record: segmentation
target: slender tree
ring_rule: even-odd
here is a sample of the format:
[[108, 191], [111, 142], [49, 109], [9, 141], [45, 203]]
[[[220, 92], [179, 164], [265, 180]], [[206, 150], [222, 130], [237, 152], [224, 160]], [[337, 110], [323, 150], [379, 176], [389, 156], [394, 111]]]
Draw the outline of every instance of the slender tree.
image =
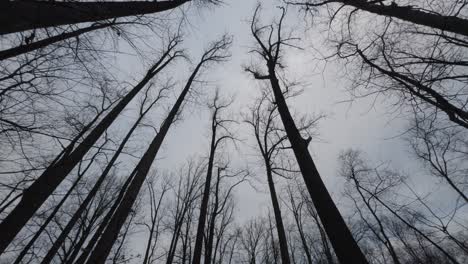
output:
[[[385, 229], [383, 222], [376, 212], [375, 206], [372, 205], [370, 200], [365, 196], [361, 189], [359, 189], [355, 184], [356, 190], [365, 206], [371, 214], [373, 218], [377, 224], [379, 230], [375, 234], [383, 243], [387, 249], [392, 259], [394, 264], [400, 264], [401, 262], [396, 252], [395, 247], [392, 242], [387, 231]], [[341, 171], [342, 176], [346, 178], [350, 178], [354, 179], [358, 178], [360, 174], [367, 173], [372, 170], [364, 166], [364, 163], [360, 156], [360, 151], [350, 150], [345, 152], [340, 155], [340, 159], [343, 167]], [[363, 220], [367, 222], [366, 218]], [[347, 175], [351, 174], [351, 176]], [[356, 209], [360, 210], [359, 208]]]
[[[371, 179], [366, 179], [365, 176], [356, 174], [359, 170], [358, 166], [362, 166], [362, 162], [355, 162], [358, 156], [354, 155], [348, 155], [345, 161], [347, 165], [345, 165], [348, 179], [355, 185], [355, 188], [359, 188], [364, 195], [368, 196], [387, 210], [397, 219], [409, 228], [418, 238], [426, 241], [446, 257], [451, 263], [458, 264], [460, 263], [455, 256], [453, 256], [446, 250], [428, 234], [422, 231], [418, 228], [409, 220], [405, 219], [403, 215], [386, 203], [380, 195], [402, 181], [400, 176], [393, 172], [387, 173], [384, 178], [380, 173], [383, 171], [374, 170], [375, 176], [375, 182]], [[420, 245], [423, 249], [424, 245]], [[359, 177], [365, 178], [363, 180]], [[368, 183], [367, 185], [364, 180]]]
[[[216, 255], [220, 240], [224, 233], [231, 218], [233, 208], [232, 201], [232, 193], [235, 187], [244, 182], [249, 175], [249, 172], [245, 170], [230, 172], [227, 165], [217, 168], [216, 180], [213, 192], [213, 196], [210, 213], [208, 218], [206, 239], [205, 240], [205, 251], [204, 262], [205, 264], [216, 263]], [[220, 185], [225, 185], [228, 183], [222, 181], [230, 178], [234, 178], [238, 181], [232, 183], [224, 192]], [[216, 234], [216, 226], [221, 214], [221, 224], [219, 228], [218, 234]], [[217, 237], [215, 244], [215, 236]]]
[[147, 226], [149, 230], [148, 240], [146, 246], [145, 252], [143, 260], [143, 264], [147, 264], [152, 263], [152, 259], [155, 254], [155, 248], [157, 244], [159, 233], [160, 223], [162, 218], [160, 213], [161, 205], [162, 207], [162, 202], [165, 196], [169, 189], [169, 185], [168, 182], [164, 182], [158, 199], [156, 195], [153, 181], [147, 181], [150, 203], [150, 224]]
[[149, 95], [150, 87], [147, 87], [144, 97], [139, 109], [139, 116], [127, 133], [112, 157], [91, 190], [63, 229], [58, 237], [42, 261], [42, 263], [50, 263], [62, 244], [63, 244], [70, 232], [76, 224], [81, 215], [92, 201], [109, 174], [130, 138], [145, 116], [156, 104], [160, 99], [164, 97], [164, 93], [169, 87], [164, 87], [159, 90], [157, 97], [146, 105], [146, 104], [149, 99]]
[[138, 94], [154, 76], [167, 66], [170, 62], [181, 55], [176, 48], [180, 41], [180, 36], [175, 36], [169, 42], [167, 48], [159, 60], [153, 65], [150, 68], [143, 79], [128, 93], [115, 106], [83, 140], [73, 150], [74, 142], [68, 147], [69, 151], [64, 155], [58, 156], [54, 162], [24, 191], [21, 200], [3, 221], [0, 225], [0, 233], [2, 233], [0, 240], [0, 253], [4, 251], [21, 229], [57, 187], [73, 169], [83, 157], [123, 110], [128, 103]]
[[[276, 28], [276, 38], [271, 37], [274, 32], [273, 26], [259, 26], [257, 17], [260, 6], [258, 6], [255, 11], [251, 25], [251, 33], [259, 47], [255, 51], [265, 62], [268, 70], [268, 74], [262, 74], [258, 71], [251, 68], [245, 69], [252, 74], [256, 80], [268, 80], [270, 84], [281, 119], [305, 182], [306, 186], [319, 214], [327, 234], [335, 250], [336, 255], [341, 263], [345, 263], [351, 259], [356, 263], [368, 263], [353, 237], [331, 197], [322, 180], [308, 149], [309, 140], [303, 138], [295, 124], [288, 107], [276, 73], [276, 68], [280, 63], [279, 59], [282, 46], [287, 45], [291, 38], [282, 38], [282, 24], [285, 14], [285, 9], [282, 9], [282, 15]], [[266, 40], [262, 40], [262, 34], [266, 32], [267, 35]]]
[[290, 263], [290, 259], [286, 234], [281, 214], [281, 211], [273, 176], [275, 168], [274, 160], [280, 150], [284, 147], [283, 143], [287, 140], [287, 136], [279, 132], [282, 129], [278, 129], [275, 122], [278, 117], [277, 107], [268, 100], [269, 94], [265, 91], [256, 104], [251, 110], [251, 116], [245, 121], [251, 125], [254, 132], [255, 138], [264, 163], [269, 191], [272, 204], [281, 255], [282, 263]]
[[105, 261], [117, 237], [118, 232], [121, 228], [129, 214], [144, 181], [160, 147], [168, 131], [179, 112], [184, 100], [190, 89], [200, 69], [208, 63], [213, 62], [219, 62], [227, 59], [226, 49], [230, 46], [231, 41], [229, 37], [223, 35], [222, 39], [211, 44], [203, 54], [199, 62], [190, 76], [185, 86], [161, 127], [158, 133], [154, 138], [147, 150], [137, 165], [132, 173], [132, 180], [123, 199], [103, 233], [95, 248], [91, 254], [87, 263], [99, 263]]
[[207, 172], [204, 187], [198, 220], [196, 238], [192, 263], [195, 264], [200, 264], [201, 262], [203, 240], [208, 209], [208, 205], [210, 194], [212, 175], [216, 157], [216, 152], [217, 148], [222, 146], [226, 140], [235, 140], [234, 136], [229, 131], [229, 123], [235, 122], [234, 120], [221, 117], [223, 111], [231, 105], [233, 101], [228, 101], [224, 102], [219, 96], [219, 90], [217, 90], [214, 97], [213, 101], [208, 104], [211, 111], [211, 133], [210, 150], [208, 160]]
[[179, 178], [177, 190], [175, 190], [175, 200], [173, 203], [174, 212], [171, 221], [172, 222], [168, 228], [172, 231], [169, 247], [167, 251], [166, 264], [172, 264], [174, 261], [179, 239], [180, 239], [184, 222], [188, 222], [187, 219], [188, 212], [198, 200], [200, 196], [201, 185], [200, 183], [206, 168], [206, 164], [199, 162], [197, 165], [192, 159], [188, 165], [186, 171], [182, 171], [178, 174], [185, 176]]
[[50, 222], [56, 217], [56, 215], [68, 198], [72, 193], [81, 181], [86, 172], [88, 171], [98, 155], [101, 154], [102, 149], [108, 141], [107, 136], [103, 143], [93, 155], [84, 167], [84, 161], [81, 161], [78, 167], [77, 177], [67, 191], [58, 204], [54, 205], [54, 208], [47, 218], [28, 243], [22, 250], [16, 259], [14, 263], [16, 264], [21, 263], [22, 260], [39, 237], [42, 233], [47, 227]]

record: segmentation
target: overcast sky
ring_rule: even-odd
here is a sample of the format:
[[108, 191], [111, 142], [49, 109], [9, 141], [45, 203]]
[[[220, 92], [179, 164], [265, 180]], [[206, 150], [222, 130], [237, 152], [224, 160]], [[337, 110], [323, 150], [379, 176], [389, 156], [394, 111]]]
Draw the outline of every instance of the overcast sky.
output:
[[[350, 148], [362, 149], [374, 162], [388, 162], [392, 166], [410, 176], [415, 188], [423, 192], [434, 189], [433, 180], [426, 175], [415, 162], [406, 143], [398, 136], [405, 130], [406, 122], [404, 118], [392, 112], [389, 102], [382, 97], [375, 101], [371, 98], [351, 102], [343, 102], [351, 99], [346, 89], [350, 84], [340, 61], [325, 64], [320, 58], [320, 53], [325, 54], [331, 51], [326, 42], [327, 33], [321, 24], [314, 29], [306, 29], [303, 14], [291, 8], [286, 16], [286, 26], [303, 39], [298, 43], [302, 50], [286, 49], [286, 75], [291, 80], [297, 80], [303, 83], [304, 93], [298, 97], [288, 101], [294, 112], [304, 114], [324, 113], [328, 117], [319, 123], [319, 138], [315, 138], [309, 147], [324, 181], [341, 210], [346, 210], [341, 203], [342, 182], [337, 175], [338, 166], [337, 159], [340, 151]], [[225, 33], [233, 35], [234, 41], [231, 49], [232, 57], [228, 62], [211, 67], [202, 77], [210, 83], [198, 86], [210, 99], [215, 87], [219, 88], [223, 94], [235, 96], [236, 101], [231, 114], [242, 121], [240, 115], [253, 100], [260, 90], [260, 84], [243, 71], [243, 66], [255, 60], [249, 52], [254, 43], [249, 30], [249, 22], [258, 1], [252, 0], [230, 1], [215, 8], [201, 8], [194, 6], [184, 6], [188, 23], [185, 37], [184, 46], [195, 62], [207, 42], [215, 40]], [[172, 128], [153, 166], [161, 170], [174, 170], [195, 155], [207, 156], [209, 143], [209, 117], [203, 100], [199, 100], [198, 105], [189, 104], [184, 110], [183, 115], [184, 119]], [[266, 185], [259, 184], [261, 192], [252, 188], [247, 183], [237, 188], [238, 208], [238, 219], [242, 221], [256, 216], [270, 205], [266, 191]], [[255, 157], [255, 145], [248, 139], [251, 135], [250, 130], [241, 123], [235, 130], [244, 142], [239, 144], [238, 152], [231, 155], [238, 166], [260, 167], [254, 170], [256, 178], [265, 179], [261, 165]], [[118, 59], [118, 66], [125, 75], [136, 80], [144, 71], [139, 59], [131, 55]], [[266, 23], [271, 22], [273, 18], [281, 13], [276, 7], [281, 2], [272, 0], [264, 0], [262, 4], [261, 20]], [[182, 63], [172, 72], [184, 81], [188, 75], [187, 64]]]

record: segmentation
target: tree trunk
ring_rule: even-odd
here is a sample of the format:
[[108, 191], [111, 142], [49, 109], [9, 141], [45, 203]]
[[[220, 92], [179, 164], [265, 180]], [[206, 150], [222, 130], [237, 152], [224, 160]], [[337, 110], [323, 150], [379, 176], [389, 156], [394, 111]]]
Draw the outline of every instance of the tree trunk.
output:
[[67, 2], [45, 1], [0, 1], [0, 35], [28, 30], [62, 25], [66, 25], [87, 22], [94, 22], [107, 19], [147, 14], [161, 12], [175, 8], [190, 0], [157, 1], [131, 2], [133, 1], [123, 2]]
[[46, 220], [36, 232], [35, 230], [34, 236], [22, 250], [16, 259], [14, 263], [15, 264], [19, 264], [30, 249], [48, 225], [55, 217], [60, 208], [71, 194], [80, 181], [84, 173], [78, 175], [77, 179], [76, 179], [57, 205], [55, 205], [53, 210], [50, 214]]
[[[157, 207], [154, 203], [154, 191], [150, 190], [151, 193], [152, 191], [152, 195], [150, 192], [151, 201], [149, 201], [153, 204], [151, 206], [154, 211], [151, 221], [152, 221], [148, 240], [143, 261], [142, 263], [144, 264], [148, 264], [150, 259], [150, 250], [152, 246], [153, 235], [155, 231], [155, 228], [157, 231], [156, 224], [158, 223], [158, 219], [157, 219], [162, 201], [167, 190], [165, 188], [162, 192], [158, 202]], [[156, 208], [153, 207], [156, 206]]]
[[468, 20], [454, 16], [445, 16], [438, 14], [421, 11], [410, 6], [399, 6], [395, 4], [385, 5], [378, 2], [379, 1], [372, 2], [365, 0], [343, 0], [339, 1], [336, 1], [356, 8], [376, 14], [391, 17], [398, 18], [406, 21], [425, 26], [468, 36]]
[[20, 46], [1, 51], [0, 52], [0, 61], [3, 60], [36, 50], [58, 42], [68, 39], [72, 38], [77, 37], [85, 33], [104, 28], [122, 23], [105, 23], [103, 24], [97, 24], [93, 25], [70, 32], [66, 32], [61, 34], [37, 41], [29, 44], [24, 44], [26, 45], [21, 44]]
[[[210, 192], [211, 181], [213, 168], [214, 159], [216, 148], [216, 124], [212, 128], [212, 134], [211, 138], [209, 159], [208, 164], [207, 173], [205, 181], [203, 194], [201, 206], [199, 214], [195, 245], [194, 248], [194, 252], [192, 264], [200, 264], [201, 260], [203, 241], [204, 232], [207, 213], [208, 203]], [[217, 117], [215, 116], [212, 118], [214, 119]], [[216, 122], [213, 119], [212, 122]]]
[[175, 118], [182, 104], [201, 65], [200, 62], [190, 77], [187, 83], [163, 124], [159, 132], [155, 137], [133, 172], [134, 176], [132, 181], [122, 201], [97, 244], [90, 257], [87, 263], [89, 264], [96, 263], [104, 263], [118, 235], [119, 231], [127, 218], [142, 186], [146, 178], [148, 172], [169, 129]]
[[334, 248], [340, 263], [347, 263], [351, 260], [356, 264], [360, 263], [367, 264], [368, 262], [358, 246], [326, 188], [323, 182], [312, 158], [308, 150], [308, 143], [301, 135], [293, 120], [280, 87], [273, 65], [268, 64], [269, 78], [281, 118], [289, 140], [302, 174], [309, 193], [312, 199], [329, 238]]
[[[133, 175], [130, 175], [120, 189], [119, 193], [112, 206], [104, 217], [101, 223], [91, 239], [88, 243], [86, 247], [84, 248], [82, 253], [75, 263], [76, 264], [84, 264], [92, 250], [96, 244], [101, 235], [114, 213], [121, 201], [128, 187], [131, 182]], [[45, 263], [40, 263], [43, 264]]]
[[144, 115], [140, 115], [128, 132], [116, 151], [104, 170], [96, 182], [91, 190], [87, 195], [85, 199], [64, 228], [58, 238], [57, 238], [45, 257], [42, 262], [43, 264], [50, 263], [67, 237], [69, 233], [73, 228], [81, 216], [93, 199], [99, 190], [102, 184], [113, 167], [115, 162], [120, 155], [127, 142], [130, 138], [134, 131], [138, 126]]
[[271, 166], [268, 160], [265, 158], [265, 164], [266, 168], [267, 178], [273, 210], [275, 217], [276, 226], [280, 247], [281, 256], [283, 264], [290, 264], [290, 258], [288, 250], [288, 245], [286, 237], [286, 233], [284, 227], [282, 219], [281, 212], [278, 200], [274, 183], [273, 178]]
[[22, 198], [15, 208], [9, 214], [0, 225], [0, 232], [2, 235], [0, 238], [0, 254], [4, 251], [21, 229], [66, 177], [80, 161], [105, 131], [114, 121], [127, 105], [146, 84], [175, 57], [170, 57], [164, 62], [165, 58], [169, 56], [169, 49], [154, 66], [153, 65], [141, 82], [132, 89], [99, 123], [73, 151], [71, 145], [68, 153], [66, 153], [44, 171], [40, 177], [31, 184], [28, 188], [24, 190]]

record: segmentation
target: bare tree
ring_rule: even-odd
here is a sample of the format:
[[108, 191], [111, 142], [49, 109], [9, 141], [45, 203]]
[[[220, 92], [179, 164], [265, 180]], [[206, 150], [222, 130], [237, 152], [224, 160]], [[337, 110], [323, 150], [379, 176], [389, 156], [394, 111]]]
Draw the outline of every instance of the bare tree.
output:
[[[290, 112], [283, 94], [276, 72], [276, 68], [280, 63], [280, 52], [283, 45], [287, 45], [291, 38], [286, 38], [282, 36], [282, 25], [286, 10], [282, 9], [282, 15], [275, 30], [273, 25], [267, 26], [259, 26], [257, 18], [259, 7], [257, 7], [252, 20], [251, 27], [252, 34], [258, 44], [258, 48], [253, 51], [265, 61], [268, 71], [266, 75], [252, 69], [246, 69], [252, 73], [255, 79], [262, 80], [268, 80], [271, 86], [279, 113], [289, 140], [310, 195], [313, 201], [337, 256], [340, 261], [344, 263], [350, 259], [357, 263], [367, 263], [367, 261], [362, 253], [333, 201], [324, 184], [307, 148], [310, 140], [304, 139], [301, 135]], [[273, 34], [277, 35], [273, 40]]]
[[[345, 159], [345, 163], [344, 167], [347, 172], [348, 179], [361, 191], [363, 196], [365, 195], [367, 200], [374, 202], [387, 210], [394, 217], [400, 221], [420, 239], [428, 243], [436, 249], [449, 261], [455, 264], [460, 263], [455, 256], [452, 255], [428, 234], [419, 229], [411, 219], [406, 219], [398, 210], [393, 208], [383, 200], [384, 194], [394, 187], [402, 183], [402, 177], [393, 171], [389, 170], [380, 170], [374, 169], [372, 173], [359, 175], [355, 172], [363, 172], [358, 168], [365, 168], [363, 161], [357, 161], [358, 156], [354, 155], [347, 155]], [[411, 216], [414, 221], [414, 215]], [[425, 247], [422, 244], [421, 247]]]
[[173, 60], [180, 56], [180, 52], [176, 48], [180, 41], [180, 37], [177, 36], [170, 39], [167, 48], [163, 53], [161, 57], [148, 71], [144, 78], [124, 97], [117, 104], [75, 148], [74, 142], [69, 145], [64, 155], [60, 154], [56, 159], [42, 174], [39, 178], [24, 191], [21, 200], [3, 221], [0, 225], [0, 231], [3, 235], [0, 240], [0, 252], [3, 252], [8, 245], [31, 217], [34, 213], [50, 195], [83, 157], [123, 110], [128, 103], [143, 89], [150, 80]]
[[[232, 104], [232, 100], [223, 100], [219, 95], [219, 90], [217, 90], [213, 99], [209, 104], [209, 107], [211, 112], [211, 133], [210, 150], [208, 160], [207, 173], [202, 198], [198, 220], [196, 238], [192, 263], [197, 264], [201, 263], [203, 240], [205, 226], [208, 210], [208, 205], [210, 194], [212, 175], [216, 157], [216, 152], [218, 147], [223, 147], [226, 141], [235, 139], [234, 135], [229, 131], [229, 123], [235, 123], [235, 121], [231, 119], [222, 116], [224, 111]], [[205, 249], [205, 253], [209, 250]]]
[[[249, 172], [245, 170], [235, 171], [231, 171], [227, 165], [217, 168], [217, 175], [213, 193], [213, 198], [211, 204], [210, 212], [208, 216], [207, 228], [205, 243], [205, 251], [204, 262], [205, 264], [216, 263], [218, 251], [222, 239], [226, 234], [227, 227], [232, 222], [234, 206], [233, 196], [233, 192], [236, 187], [243, 182], [244, 182], [249, 175]], [[225, 188], [221, 187], [226, 185], [230, 179], [234, 179], [236, 181], [230, 184]]]
[[104, 262], [108, 255], [112, 247], [118, 233], [126, 219], [131, 211], [132, 206], [136, 199], [150, 168], [163, 141], [171, 125], [175, 119], [185, 98], [189, 91], [193, 82], [197, 76], [200, 69], [207, 64], [214, 62], [220, 62], [228, 59], [227, 50], [231, 43], [231, 39], [227, 36], [223, 36], [220, 40], [210, 44], [203, 54], [174, 105], [164, 121], [160, 129], [149, 146], [147, 150], [131, 174], [132, 181], [129, 186], [127, 191], [120, 204], [102, 235], [91, 255], [87, 263]]
[[415, 115], [408, 134], [407, 139], [411, 146], [414, 153], [419, 160], [428, 167], [431, 174], [442, 179], [461, 197], [468, 203], [468, 198], [465, 193], [465, 189], [468, 183], [465, 179], [465, 175], [468, 168], [465, 163], [467, 156], [466, 148], [468, 144], [466, 140], [466, 134], [465, 130], [459, 127], [448, 124], [442, 120], [438, 119], [437, 116], [429, 117], [422, 116], [415, 114]]
[[206, 164], [199, 162], [197, 165], [194, 161], [190, 161], [186, 169], [186, 172], [182, 171], [178, 174], [182, 175], [179, 179], [175, 193], [175, 201], [171, 204], [174, 210], [171, 217], [168, 229], [171, 231], [169, 248], [167, 249], [166, 263], [169, 264], [173, 263], [175, 256], [179, 239], [180, 239], [184, 222], [187, 222], [187, 213], [198, 199], [200, 195], [199, 191], [201, 187], [200, 181], [206, 168]]
[[[355, 185], [357, 193], [367, 209], [371, 214], [377, 225], [377, 231], [374, 231], [374, 227], [368, 222], [365, 217], [362, 217], [362, 213], [359, 205], [356, 204], [356, 208], [363, 219], [376, 236], [386, 247], [392, 259], [394, 264], [400, 264], [401, 262], [397, 254], [394, 246], [389, 236], [388, 231], [386, 231], [382, 219], [378, 215], [376, 208], [371, 199], [368, 197]], [[351, 150], [345, 152], [340, 155], [340, 159], [342, 164], [341, 175], [346, 178], [356, 179], [362, 175], [368, 173], [373, 170], [365, 166], [364, 162], [359, 151]], [[398, 184], [398, 181], [391, 182], [392, 178], [386, 177], [389, 183], [376, 192], [384, 192], [386, 188], [391, 188]], [[349, 194], [352, 198], [352, 194]]]
[[121, 154], [125, 146], [145, 116], [156, 104], [159, 101], [165, 96], [164, 93], [171, 87], [162, 87], [159, 91], [155, 99], [148, 102], [150, 98], [149, 92], [151, 87], [148, 87], [145, 92], [144, 96], [139, 109], [139, 116], [131, 127], [112, 157], [96, 182], [94, 186], [80, 206], [73, 215], [66, 226], [63, 229], [60, 235], [54, 243], [49, 251], [43, 260], [43, 263], [48, 263], [52, 260], [60, 246], [64, 241], [81, 215], [86, 209], [100, 188], [102, 184], [106, 179], [109, 173], [114, 166], [117, 160]]
[[157, 199], [154, 185], [155, 183], [151, 180], [147, 181], [148, 191], [150, 206], [150, 223], [145, 225], [148, 229], [148, 240], [146, 245], [145, 254], [143, 260], [143, 264], [147, 264], [152, 263], [152, 258], [154, 258], [157, 244], [160, 233], [160, 230], [162, 218], [160, 211], [164, 197], [169, 190], [169, 182], [165, 181], [162, 185], [159, 197]]

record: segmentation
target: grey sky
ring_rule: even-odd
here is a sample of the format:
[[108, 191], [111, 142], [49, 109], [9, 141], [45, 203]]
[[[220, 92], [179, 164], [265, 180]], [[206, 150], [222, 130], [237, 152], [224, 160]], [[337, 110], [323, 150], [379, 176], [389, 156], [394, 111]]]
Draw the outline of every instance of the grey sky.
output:
[[[371, 98], [362, 99], [352, 103], [344, 102], [350, 98], [345, 89], [350, 85], [340, 61], [326, 64], [319, 60], [317, 50], [323, 53], [331, 52], [325, 40], [327, 35], [321, 24], [315, 29], [306, 29], [302, 14], [291, 8], [286, 18], [287, 28], [295, 30], [296, 35], [303, 38], [298, 44], [303, 50], [286, 49], [286, 72], [288, 79], [301, 81], [305, 93], [287, 102], [295, 112], [304, 114], [323, 113], [328, 117], [319, 123], [319, 138], [313, 140], [309, 148], [313, 155], [319, 170], [329, 190], [342, 211], [346, 211], [346, 206], [342, 202], [341, 196], [343, 181], [337, 177], [338, 166], [337, 159], [340, 151], [350, 148], [358, 148], [366, 152], [373, 162], [387, 161], [394, 167], [410, 176], [410, 181], [416, 183], [415, 188], [423, 193], [434, 189], [436, 180], [428, 177], [415, 162], [406, 143], [397, 136], [405, 130], [406, 122], [403, 118], [391, 112], [390, 102], [380, 97], [376, 102]], [[251, 63], [253, 59], [249, 51], [254, 42], [250, 35], [249, 24], [257, 0], [226, 1], [226, 4], [212, 8], [183, 7], [188, 16], [184, 41], [184, 46], [192, 59], [196, 61], [205, 44], [218, 38], [225, 33], [233, 35], [234, 41], [231, 51], [233, 57], [228, 62], [210, 67], [202, 77], [208, 83], [197, 85], [196, 90], [205, 92], [198, 99], [198, 105], [188, 104], [183, 111], [183, 120], [172, 127], [168, 135], [153, 167], [160, 171], [174, 171], [194, 155], [207, 156], [209, 143], [209, 118], [204, 100], [211, 98], [216, 86], [223, 94], [236, 96], [231, 115], [242, 121], [240, 115], [259, 93], [260, 83], [244, 72], [242, 66]], [[236, 190], [238, 214], [237, 218], [241, 221], [257, 216], [266, 210], [270, 204], [266, 192], [266, 186], [256, 182], [257, 190], [245, 183]], [[255, 145], [250, 139], [250, 130], [242, 123], [235, 129], [243, 142], [238, 144], [238, 152], [232, 153], [231, 158], [234, 164], [239, 167], [250, 166], [260, 181], [264, 179], [262, 164], [255, 157]], [[113, 68], [121, 80], [131, 80], [138, 81], [145, 71], [145, 65], [141, 65], [141, 58], [133, 54], [131, 49], [122, 40], [120, 49], [131, 54], [117, 56]], [[178, 81], [176, 91], [172, 92], [172, 102], [189, 74], [187, 63], [179, 62], [164, 78], [171, 77]], [[261, 18], [266, 24], [280, 12], [276, 7], [280, 2], [272, 0], [261, 1], [263, 8]], [[147, 119], [157, 124], [161, 121], [163, 113], [159, 110]], [[145, 150], [149, 138], [144, 137], [135, 142], [141, 152]], [[156, 48], [160, 44], [153, 38], [148, 38], [147, 44]], [[152, 58], [148, 51], [145, 61], [150, 64]], [[180, 10], [171, 12], [174, 17], [180, 16]], [[441, 206], [452, 199], [440, 199]], [[125, 131], [126, 125], [114, 129]], [[443, 190], [438, 190], [448, 198]], [[132, 114], [126, 113], [128, 118]]]

